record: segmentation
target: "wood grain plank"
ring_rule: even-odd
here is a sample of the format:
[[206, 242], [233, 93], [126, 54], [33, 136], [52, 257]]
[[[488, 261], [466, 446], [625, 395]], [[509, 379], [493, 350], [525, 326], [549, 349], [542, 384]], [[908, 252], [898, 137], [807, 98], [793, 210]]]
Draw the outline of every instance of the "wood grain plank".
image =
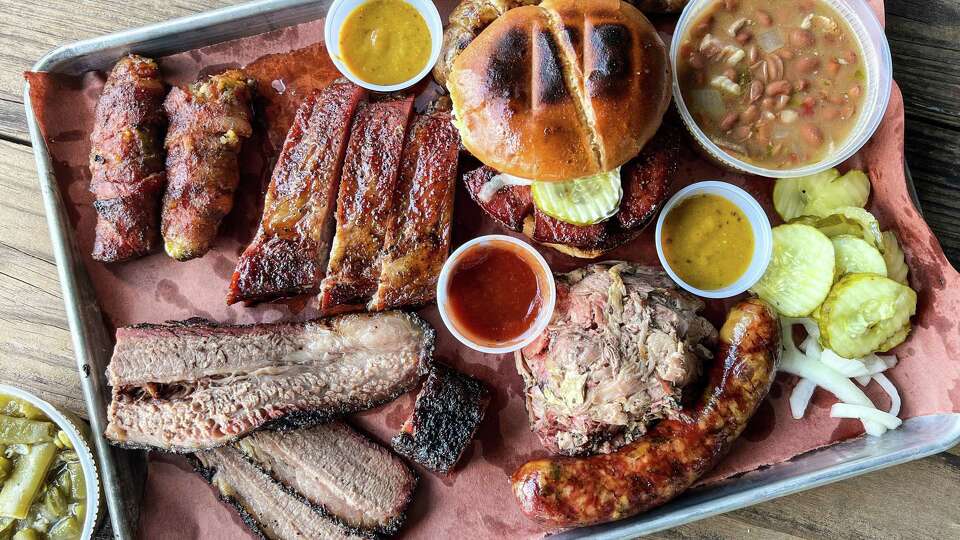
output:
[[957, 141], [960, 130], [960, 20], [960, 3], [956, 0], [886, 0], [888, 37], [894, 62], [894, 75], [904, 95], [906, 112], [905, 151], [907, 163], [911, 169], [924, 215], [954, 267], [960, 268], [960, 174], [956, 171], [960, 160], [960, 145]]
[[[26, 128], [22, 105], [22, 74], [44, 55], [59, 46], [75, 41], [99, 36], [121, 30], [184, 16], [211, 9], [243, 3], [243, 0], [137, 0], [126, 2], [111, 2], [100, 0], [90, 0], [81, 2], [46, 0], [32, 1], [0, 0], [0, 134], [7, 138], [20, 137], [26, 141]], [[3, 102], [10, 102], [18, 107], [9, 107]]]
[[960, 446], [949, 452], [768, 502], [656, 534], [653, 538], [677, 540], [698, 538], [723, 539], [759, 538], [850, 539], [901, 538], [960, 538], [960, 514], [954, 494], [960, 485]]
[[[655, 538], [786, 538], [960, 537], [954, 493], [960, 492], [960, 451], [959, 447], [938, 456], [766, 503], [660, 533]], [[81, 413], [83, 406], [32, 158], [29, 148], [0, 141], [0, 380], [29, 388], [58, 404]], [[912, 167], [925, 214], [955, 265], [960, 261], [960, 185], [956, 171], [960, 156], [957, 139], [960, 110], [960, 30], [957, 25], [960, 11], [958, 0], [888, 0], [888, 28], [895, 59], [895, 73], [907, 98], [907, 158]], [[21, 102], [21, 72], [58, 44], [236, 3], [241, 0], [140, 0], [122, 3], [94, 0], [81, 2], [0, 0], [0, 137], [10, 142], [27, 140]], [[903, 519], [905, 509], [910, 511], [911, 519]]]
[[894, 75], [904, 94], [908, 114], [944, 123], [960, 129], [960, 23], [960, 3], [955, 0], [886, 0], [887, 31], [894, 62]]
[[27, 389], [54, 403], [78, 414], [86, 415], [70, 339], [57, 272], [52, 253], [31, 148], [5, 141], [0, 141], [0, 381]]

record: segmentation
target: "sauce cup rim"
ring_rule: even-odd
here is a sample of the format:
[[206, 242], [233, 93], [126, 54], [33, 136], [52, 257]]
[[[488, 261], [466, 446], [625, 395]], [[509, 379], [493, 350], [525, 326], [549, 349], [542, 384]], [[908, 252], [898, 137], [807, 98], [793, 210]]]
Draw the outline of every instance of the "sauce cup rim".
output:
[[[527, 346], [543, 333], [552, 318], [556, 301], [556, 289], [554, 277], [549, 265], [542, 255], [530, 244], [511, 236], [494, 234], [476, 237], [459, 246], [445, 261], [437, 282], [437, 307], [444, 325], [458, 341], [474, 350], [489, 354], [501, 354], [513, 352]], [[493, 244], [499, 242], [508, 243], [525, 252], [539, 266], [546, 285], [546, 291], [541, 291], [543, 302], [539, 313], [533, 324], [523, 334], [503, 345], [492, 346], [477, 343], [461, 333], [457, 328], [447, 310], [450, 272], [459, 259], [470, 249], [483, 244]]]
[[672, 35], [669, 54], [670, 56], [673, 98], [685, 126], [701, 148], [711, 157], [730, 169], [749, 174], [771, 178], [785, 178], [812, 175], [836, 166], [857, 153], [870, 139], [877, 130], [887, 110], [892, 92], [892, 57], [884, 29], [871, 7], [861, 0], [821, 0], [829, 5], [846, 21], [856, 37], [863, 53], [865, 66], [868, 73], [867, 90], [861, 112], [861, 118], [837, 149], [819, 161], [788, 169], [773, 169], [759, 166], [737, 158], [715, 144], [703, 131], [693, 118], [683, 99], [679, 84], [677, 65], [682, 39], [689, 27], [701, 12], [717, 0], [691, 0], [683, 10]]
[[[754, 197], [738, 186], [722, 181], [709, 180], [695, 183], [685, 187], [672, 196], [665, 204], [658, 217], [655, 230], [655, 246], [661, 265], [674, 282], [687, 291], [701, 297], [716, 299], [733, 297], [746, 291], [756, 283], [764, 274], [772, 256], [773, 239], [771, 225], [765, 211]], [[735, 282], [723, 288], [712, 290], [706, 290], [695, 287], [679, 277], [669, 264], [664, 253], [662, 243], [662, 232], [664, 221], [669, 212], [681, 202], [689, 197], [703, 194], [709, 194], [721, 196], [739, 208], [745, 215], [750, 223], [754, 237], [754, 245], [749, 266]]]
[[6, 384], [0, 384], [0, 394], [4, 394], [26, 401], [40, 409], [57, 427], [66, 433], [78, 457], [84, 476], [86, 492], [86, 506], [82, 529], [81, 538], [90, 538], [95, 530], [100, 513], [100, 479], [95, 459], [89, 445], [88, 439], [82, 434], [75, 420], [68, 414], [61, 411], [50, 403], [28, 391]]
[[380, 85], [368, 82], [355, 75], [340, 58], [339, 51], [339, 34], [345, 20], [354, 9], [372, 0], [334, 0], [327, 12], [324, 23], [324, 44], [329, 56], [340, 73], [355, 84], [369, 90], [380, 92], [391, 92], [406, 89], [418, 82], [429, 74], [438, 60], [441, 51], [443, 30], [443, 23], [436, 5], [430, 0], [400, 0], [415, 8], [425, 20], [430, 34], [431, 46], [430, 56], [422, 69], [417, 74], [403, 82], [391, 85]]

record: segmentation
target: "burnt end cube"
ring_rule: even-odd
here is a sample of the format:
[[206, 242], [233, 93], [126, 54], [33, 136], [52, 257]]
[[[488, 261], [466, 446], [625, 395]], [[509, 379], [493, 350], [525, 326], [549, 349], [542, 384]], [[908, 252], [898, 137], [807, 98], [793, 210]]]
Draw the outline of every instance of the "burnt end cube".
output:
[[400, 433], [393, 438], [392, 445], [398, 453], [438, 473], [449, 473], [455, 466], [472, 439], [482, 419], [489, 400], [489, 393], [483, 382], [461, 373], [443, 364], [435, 363], [417, 397], [412, 415], [405, 423]]

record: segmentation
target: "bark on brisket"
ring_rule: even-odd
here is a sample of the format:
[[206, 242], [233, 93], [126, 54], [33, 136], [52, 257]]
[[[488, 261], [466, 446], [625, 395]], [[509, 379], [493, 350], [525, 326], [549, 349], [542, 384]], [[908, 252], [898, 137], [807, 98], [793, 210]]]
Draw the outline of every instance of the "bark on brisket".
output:
[[234, 507], [244, 522], [258, 538], [273, 540], [301, 540], [307, 538], [358, 540], [365, 538], [376, 538], [375, 535], [352, 531], [322, 515], [306, 499], [272, 479], [263, 469], [247, 459], [241, 451], [231, 445], [220, 448], [203, 451], [190, 457], [197, 472], [215, 488], [220, 499]]
[[130, 447], [150, 446], [173, 451], [190, 451], [222, 445], [253, 430], [267, 427], [282, 428], [309, 425], [348, 413], [377, 406], [416, 386], [432, 355], [434, 331], [417, 316], [396, 311], [322, 319], [310, 322], [238, 326], [218, 326], [199, 321], [170, 325], [142, 325], [118, 329], [114, 356], [108, 369], [108, 379], [113, 389], [113, 399], [108, 409], [107, 437], [117, 444]]
[[397, 452], [434, 471], [446, 474], [452, 470], [471, 441], [484, 415], [489, 399], [488, 390], [482, 382], [439, 363], [435, 363], [416, 401], [412, 415], [405, 423], [401, 432], [393, 438], [392, 445]]
[[287, 489], [299, 494], [320, 513], [356, 533], [367, 535], [379, 534], [392, 535], [399, 530], [405, 519], [405, 511], [411, 500], [417, 481], [416, 473], [388, 449], [375, 443], [342, 422], [331, 422], [320, 426], [281, 433], [261, 431], [234, 443], [254, 463]]

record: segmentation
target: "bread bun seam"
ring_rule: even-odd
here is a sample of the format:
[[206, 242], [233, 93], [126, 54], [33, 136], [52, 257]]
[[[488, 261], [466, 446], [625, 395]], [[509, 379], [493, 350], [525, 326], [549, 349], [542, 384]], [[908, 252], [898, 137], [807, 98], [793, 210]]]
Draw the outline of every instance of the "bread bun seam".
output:
[[590, 146], [601, 172], [605, 172], [606, 156], [600, 143], [592, 104], [583, 93], [583, 72], [575, 63], [577, 59], [565, 35], [563, 22], [556, 10], [545, 8], [541, 5], [537, 7], [546, 15], [549, 25], [549, 29], [554, 40], [558, 45], [559, 59], [565, 83], [571, 95], [581, 122], [586, 128], [590, 142]]

